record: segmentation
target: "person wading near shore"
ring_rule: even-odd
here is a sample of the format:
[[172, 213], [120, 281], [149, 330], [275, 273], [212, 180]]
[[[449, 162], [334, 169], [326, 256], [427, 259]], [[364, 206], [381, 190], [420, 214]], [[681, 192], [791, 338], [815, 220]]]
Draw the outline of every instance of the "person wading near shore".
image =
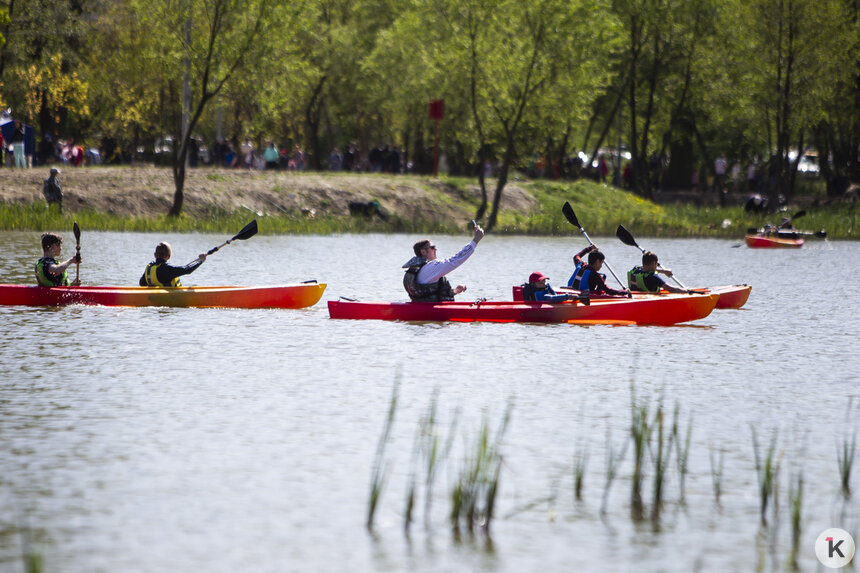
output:
[[462, 285], [452, 288], [445, 276], [465, 262], [474, 252], [478, 243], [484, 237], [484, 230], [476, 223], [472, 240], [450, 259], [437, 260], [437, 248], [428, 238], [414, 243], [413, 249], [415, 256], [402, 266], [406, 269], [403, 281], [404, 286], [412, 301], [430, 302], [453, 301], [455, 295], [466, 291], [466, 286]]
[[63, 190], [57, 177], [60, 173], [60, 170], [56, 168], [51, 168], [50, 173], [48, 178], [44, 180], [43, 185], [42, 193], [49, 205], [56, 203], [62, 211]]
[[67, 270], [72, 263], [79, 264], [82, 260], [79, 253], [65, 261], [57, 264], [56, 258], [60, 256], [62, 248], [62, 237], [54, 233], [45, 233], [40, 237], [43, 250], [43, 257], [38, 260], [35, 266], [35, 273], [38, 285], [47, 287], [64, 286], [80, 286], [80, 279], [70, 281]]
[[651, 251], [645, 251], [642, 256], [642, 265], [635, 267], [628, 272], [628, 285], [631, 291], [652, 292], [658, 292], [661, 288], [672, 293], [683, 293], [690, 294], [694, 291], [675, 287], [667, 283], [660, 277], [656, 275], [659, 272], [669, 277], [673, 274], [669, 269], [658, 268], [659, 264], [657, 255]]
[[179, 277], [192, 273], [207, 259], [206, 254], [200, 254], [196, 260], [182, 267], [172, 266], [167, 263], [171, 256], [172, 252], [171, 246], [165, 242], [161, 242], [156, 247], [154, 254], [155, 260], [147, 265], [145, 270], [139, 281], [139, 286], [150, 287], [177, 287], [181, 286]]

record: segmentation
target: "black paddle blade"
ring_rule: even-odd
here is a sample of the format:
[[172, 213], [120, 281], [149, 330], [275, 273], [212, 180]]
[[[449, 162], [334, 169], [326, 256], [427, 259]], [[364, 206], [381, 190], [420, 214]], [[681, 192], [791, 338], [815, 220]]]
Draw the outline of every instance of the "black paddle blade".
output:
[[619, 225], [616, 231], [616, 236], [625, 244], [630, 246], [634, 246], [639, 247], [635, 239], [629, 231], [621, 225]]
[[81, 230], [76, 220], [73, 224], [73, 233], [76, 240], [76, 242], [80, 242]]
[[795, 219], [802, 217], [806, 215], [806, 211], [805, 210], [801, 210], [796, 213], [790, 218]]
[[817, 231], [813, 234], [818, 238], [825, 238], [827, 237], [827, 233], [826, 231], [822, 229], [823, 230]]
[[582, 228], [576, 216], [570, 203], [566, 201], [563, 206], [562, 211], [568, 221], [579, 228], [582, 229]]
[[236, 240], [245, 240], [257, 234], [258, 228], [256, 219], [250, 223], [243, 228], [240, 232], [231, 239], [231, 241]]

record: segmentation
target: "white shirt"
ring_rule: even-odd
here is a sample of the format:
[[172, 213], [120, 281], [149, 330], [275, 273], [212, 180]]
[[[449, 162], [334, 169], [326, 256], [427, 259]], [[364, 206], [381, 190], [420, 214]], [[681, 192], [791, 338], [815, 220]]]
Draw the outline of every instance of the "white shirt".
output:
[[727, 163], [725, 159], [720, 157], [715, 160], [715, 173], [718, 175], [724, 175], [727, 167]]
[[474, 253], [476, 246], [474, 240], [462, 248], [460, 252], [448, 259], [430, 261], [423, 266], [418, 273], [417, 280], [419, 284], [430, 284], [435, 282], [461, 265]]

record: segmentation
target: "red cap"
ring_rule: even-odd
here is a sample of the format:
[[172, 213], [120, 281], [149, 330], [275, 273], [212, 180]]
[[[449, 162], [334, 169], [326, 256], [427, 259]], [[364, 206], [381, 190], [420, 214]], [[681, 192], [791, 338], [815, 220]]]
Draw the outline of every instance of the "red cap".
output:
[[540, 272], [533, 272], [529, 277], [529, 281], [530, 283], [534, 283], [545, 279], [549, 279], [550, 278], [546, 276]]

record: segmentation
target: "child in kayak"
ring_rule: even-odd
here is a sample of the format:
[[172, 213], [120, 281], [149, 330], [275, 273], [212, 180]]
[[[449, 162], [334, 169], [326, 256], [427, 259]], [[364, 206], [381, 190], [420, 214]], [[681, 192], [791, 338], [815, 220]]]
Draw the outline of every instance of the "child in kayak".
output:
[[57, 263], [56, 258], [60, 255], [62, 248], [62, 237], [54, 233], [45, 233], [40, 237], [43, 250], [43, 257], [39, 259], [35, 266], [36, 282], [41, 286], [51, 287], [56, 286], [80, 286], [80, 279], [70, 280], [67, 273], [67, 268], [73, 263], [79, 264], [82, 260], [79, 253], [62, 263]]
[[182, 286], [178, 277], [193, 273], [206, 259], [206, 254], [200, 254], [196, 260], [183, 267], [172, 266], [167, 263], [171, 256], [172, 252], [171, 246], [165, 242], [161, 242], [156, 247], [154, 254], [155, 260], [148, 264], [144, 272], [139, 281], [139, 286], [160, 287], [170, 286], [177, 287]]
[[475, 223], [473, 239], [455, 255], [448, 259], [438, 260], [436, 246], [427, 239], [421, 240], [414, 244], [413, 249], [415, 256], [402, 266], [406, 269], [403, 281], [404, 286], [412, 301], [436, 302], [443, 301], [454, 301], [454, 295], [465, 292], [466, 286], [462, 285], [452, 288], [445, 276], [465, 262], [474, 252], [478, 242], [484, 237], [484, 230]]
[[645, 251], [642, 256], [642, 265], [635, 267], [628, 272], [628, 285], [631, 291], [652, 292], [658, 292], [661, 288], [672, 293], [685, 293], [690, 294], [692, 291], [675, 287], [667, 283], [660, 277], [656, 274], [659, 272], [669, 277], [673, 274], [670, 269], [659, 268], [659, 264], [657, 255], [651, 251]]
[[578, 298], [577, 296], [570, 294], [557, 294], [548, 282], [549, 278], [540, 272], [533, 272], [529, 277], [528, 283], [523, 285], [522, 291], [524, 300], [529, 301], [541, 301], [553, 303], [558, 303]]
[[[599, 273], [605, 259], [605, 255], [599, 251], [596, 245], [590, 245], [574, 256], [575, 270], [568, 282], [568, 287], [582, 291], [587, 289], [593, 294], [606, 294], [618, 296], [632, 296], [628, 289], [618, 290], [608, 287], [605, 282], [605, 277]], [[588, 263], [584, 263], [581, 257], [588, 253]]]

